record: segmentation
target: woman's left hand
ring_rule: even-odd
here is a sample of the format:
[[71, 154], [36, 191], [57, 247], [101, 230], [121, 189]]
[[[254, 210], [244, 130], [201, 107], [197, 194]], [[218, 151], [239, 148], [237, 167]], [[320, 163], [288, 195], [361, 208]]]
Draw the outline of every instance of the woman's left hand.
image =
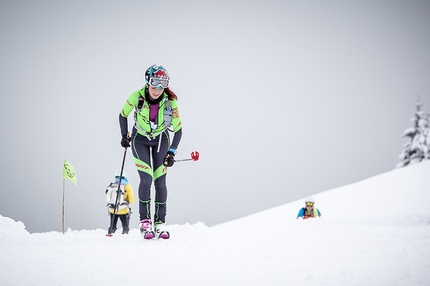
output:
[[164, 159], [164, 163], [163, 161], [164, 166], [168, 167], [172, 167], [175, 161], [174, 159], [175, 155], [172, 153], [174, 152], [168, 151]]

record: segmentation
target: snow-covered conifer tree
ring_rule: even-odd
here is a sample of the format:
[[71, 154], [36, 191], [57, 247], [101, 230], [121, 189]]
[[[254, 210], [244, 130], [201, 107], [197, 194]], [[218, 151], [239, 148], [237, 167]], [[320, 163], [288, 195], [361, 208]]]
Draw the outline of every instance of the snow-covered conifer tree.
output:
[[427, 112], [421, 110], [422, 104], [418, 98], [418, 100], [415, 115], [410, 121], [413, 122], [413, 126], [406, 129], [401, 137], [404, 138], [409, 138], [408, 142], [405, 143], [404, 148], [399, 156], [402, 161], [395, 166], [398, 168], [403, 167], [412, 164], [418, 163], [424, 160], [430, 159], [430, 114]]

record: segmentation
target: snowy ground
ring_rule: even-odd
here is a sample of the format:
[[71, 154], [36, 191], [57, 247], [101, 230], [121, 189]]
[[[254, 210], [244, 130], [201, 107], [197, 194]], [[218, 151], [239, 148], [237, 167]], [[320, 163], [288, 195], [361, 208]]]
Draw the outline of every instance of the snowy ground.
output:
[[163, 241], [144, 241], [136, 228], [127, 236], [117, 235], [111, 238], [105, 237], [106, 230], [68, 230], [66, 234], [55, 232], [29, 234], [22, 223], [0, 215], [0, 285], [227, 285], [430, 285], [430, 193], [430, 161], [383, 174], [351, 185], [320, 193], [315, 195], [316, 205], [322, 212], [322, 219], [295, 220], [303, 199], [240, 219], [209, 228], [202, 223], [191, 225], [170, 225], [171, 239]]

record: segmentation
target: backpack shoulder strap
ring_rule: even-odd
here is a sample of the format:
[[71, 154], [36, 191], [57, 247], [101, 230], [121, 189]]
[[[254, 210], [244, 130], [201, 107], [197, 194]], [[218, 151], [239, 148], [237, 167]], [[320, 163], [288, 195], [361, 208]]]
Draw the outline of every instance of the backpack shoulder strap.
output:
[[319, 217], [319, 211], [315, 206], [313, 209], [313, 216], [315, 217]]
[[140, 113], [141, 110], [144, 104], [144, 100], [145, 101], [143, 96], [142, 96], [140, 92], [139, 91], [139, 96], [137, 105], [135, 107], [134, 115], [134, 119], [136, 123], [137, 126], [137, 114]]
[[172, 119], [173, 112], [172, 105], [172, 101], [170, 100], [166, 100], [164, 104], [164, 123], [166, 128], [170, 128]]
[[108, 192], [110, 187], [112, 186], [112, 181], [107, 187], [105, 191], [105, 194], [107, 194], [107, 192]]
[[141, 95], [140, 94], [138, 101], [137, 107], [140, 111], [143, 106], [144, 102], [145, 101], [143, 96]]

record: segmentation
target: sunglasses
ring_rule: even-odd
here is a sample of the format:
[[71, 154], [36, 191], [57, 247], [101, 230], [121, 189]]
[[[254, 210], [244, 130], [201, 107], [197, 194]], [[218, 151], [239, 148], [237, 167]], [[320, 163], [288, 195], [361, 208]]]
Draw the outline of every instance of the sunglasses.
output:
[[170, 81], [169, 79], [156, 78], [152, 77], [153, 78], [150, 78], [148, 83], [149, 83], [150, 86], [155, 87], [161, 88], [165, 88], [169, 87]]
[[306, 206], [313, 206], [315, 204], [313, 203], [306, 203]]

